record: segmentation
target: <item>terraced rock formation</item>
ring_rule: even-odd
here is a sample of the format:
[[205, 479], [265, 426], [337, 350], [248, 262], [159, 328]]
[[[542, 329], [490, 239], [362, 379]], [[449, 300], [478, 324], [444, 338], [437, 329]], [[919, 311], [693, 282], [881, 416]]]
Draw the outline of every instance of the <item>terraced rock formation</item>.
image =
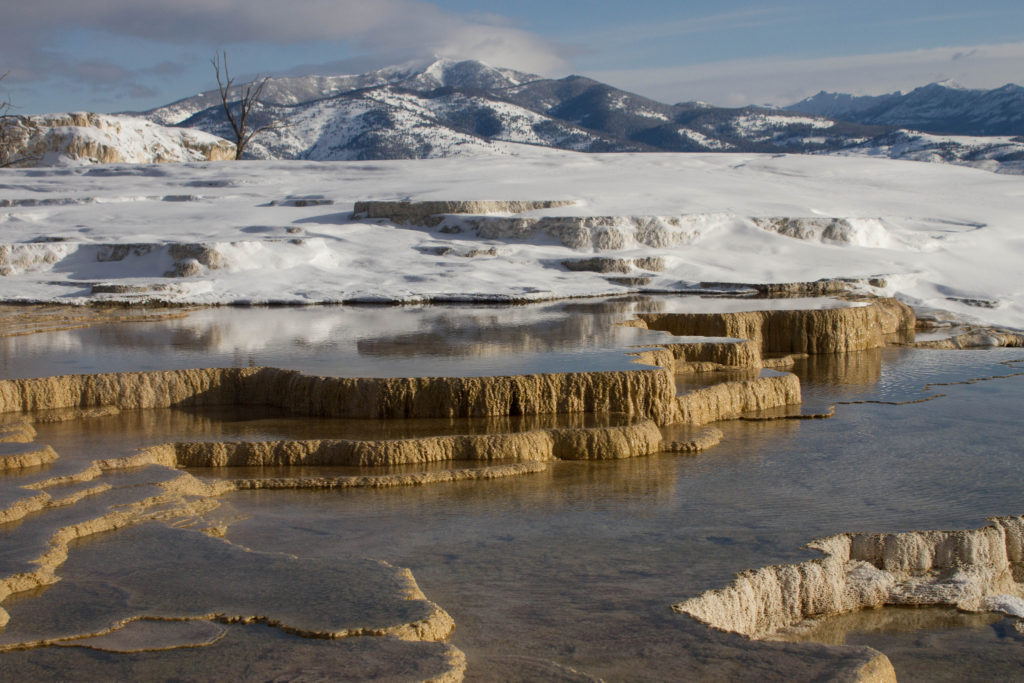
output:
[[894, 299], [870, 299], [862, 305], [837, 308], [806, 310], [769, 310], [729, 313], [648, 313], [638, 315], [638, 319], [649, 329], [662, 331], [681, 336], [729, 337], [750, 340], [758, 344], [763, 353], [807, 353], [811, 354], [844, 353], [881, 347], [915, 330], [915, 315], [910, 307]]
[[691, 616], [717, 629], [735, 632], [753, 638], [772, 638], [809, 620], [885, 605], [919, 606], [930, 605], [950, 605], [969, 612], [1000, 611], [1024, 620], [1024, 516], [993, 518], [988, 525], [979, 529], [950, 531], [918, 531], [902, 533], [846, 533], [813, 541], [806, 547], [823, 552], [824, 557], [797, 564], [773, 566], [741, 573], [729, 587], [705, 593], [672, 606], [674, 610]]
[[[672, 343], [636, 351], [637, 369], [496, 377], [350, 378], [316, 377], [274, 368], [228, 368], [73, 375], [0, 381], [0, 415], [11, 414], [0, 426], [0, 464], [10, 485], [0, 501], [0, 522], [23, 521], [16, 532], [32, 537], [22, 558], [10, 558], [0, 569], [0, 620], [9, 620], [0, 648], [44, 653], [50, 647], [94, 647], [122, 653], [134, 636], [151, 645], [164, 637], [212, 652], [226, 635], [217, 629], [235, 624], [261, 623], [311, 639], [388, 635], [429, 647], [430, 679], [460, 680], [465, 655], [445, 642], [455, 623], [420, 592], [408, 571], [359, 563], [349, 578], [356, 586], [387, 582], [385, 616], [375, 610], [355, 619], [345, 610], [374, 602], [373, 595], [341, 594], [324, 613], [304, 614], [304, 605], [313, 599], [301, 589], [276, 585], [282, 562], [313, 589], [328, 578], [337, 585], [337, 571], [316, 562], [267, 557], [268, 572], [244, 569], [249, 580], [277, 598], [267, 601], [206, 586], [195, 600], [182, 606], [140, 584], [136, 589], [151, 598], [146, 607], [117, 603], [101, 616], [88, 616], [68, 627], [55, 616], [75, 602], [76, 569], [68, 564], [72, 541], [116, 529], [114, 550], [126, 556], [132, 543], [181, 543], [198, 557], [222, 558], [226, 566], [251, 564], [253, 554], [211, 537], [224, 534], [228, 523], [217, 517], [222, 495], [238, 490], [379, 488], [494, 479], [545, 472], [558, 460], [634, 458], [660, 452], [698, 453], [717, 444], [724, 434], [714, 426], [686, 436], [690, 440], [666, 441], [661, 427], [674, 424], [698, 426], [801, 403], [798, 377], [784, 373], [721, 383], [678, 395], [674, 373], [743, 368], [755, 370], [780, 363], [767, 353], [815, 353], [873, 347], [914, 322], [908, 308], [886, 299], [853, 308], [704, 315], [650, 314], [628, 324], [689, 334], [715, 327], [718, 340]], [[95, 460], [77, 469], [65, 467], [46, 478], [24, 476], [30, 467], [63, 462], [37, 438], [32, 424], [110, 417], [127, 410], [217, 406], [269, 406], [295, 416], [372, 419], [514, 417], [616, 415], [604, 424], [534, 425], [508, 431], [373, 439], [192, 440], [153, 444], [129, 455]], [[203, 481], [179, 469], [228, 467], [303, 468], [297, 477], [284, 470]], [[888, 680], [887, 659], [875, 657], [862, 666], [861, 680]], [[397, 469], [350, 475], [309, 473], [316, 467], [372, 467]], [[170, 620], [206, 624], [172, 637], [153, 624]], [[12, 594], [51, 586], [37, 601], [6, 601]], [[851, 542], [847, 554], [852, 558], [866, 542]], [[140, 577], [165, 570], [140, 567]], [[92, 320], [67, 319], [68, 325], [91, 324]], [[189, 529], [151, 531], [169, 524]], [[990, 586], [1008, 585], [996, 576]]]

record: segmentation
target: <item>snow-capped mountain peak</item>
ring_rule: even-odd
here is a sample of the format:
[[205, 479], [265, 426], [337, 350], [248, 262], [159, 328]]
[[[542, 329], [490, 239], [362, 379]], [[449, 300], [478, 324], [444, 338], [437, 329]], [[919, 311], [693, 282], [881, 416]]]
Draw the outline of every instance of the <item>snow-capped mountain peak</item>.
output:
[[[511, 153], [521, 144], [588, 152], [729, 152], [879, 154], [1008, 168], [1024, 165], [1024, 144], [1013, 140], [959, 142], [913, 133], [898, 133], [902, 129], [929, 130], [916, 124], [958, 115], [967, 129], [997, 119], [1019, 127], [1024, 118], [1021, 89], [1012, 85], [998, 91], [971, 91], [936, 83], [910, 92], [868, 97], [822, 92], [790, 108], [752, 107], [728, 109], [697, 102], [666, 104], [581, 76], [552, 79], [469, 60], [436, 57], [390, 66], [363, 74], [317, 75], [269, 79], [255, 121], [273, 123], [275, 128], [254, 140], [247, 152], [258, 158], [295, 158], [315, 160], [380, 159]], [[214, 90], [146, 113], [150, 120], [197, 128], [229, 138], [232, 134], [221, 109], [219, 94]], [[991, 100], [984, 108], [972, 99], [983, 93]]]

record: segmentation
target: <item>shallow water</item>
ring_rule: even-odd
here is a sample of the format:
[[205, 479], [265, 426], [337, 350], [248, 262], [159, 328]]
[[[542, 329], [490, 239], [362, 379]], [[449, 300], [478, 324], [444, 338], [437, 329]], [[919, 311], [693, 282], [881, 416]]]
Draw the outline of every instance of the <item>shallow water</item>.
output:
[[[758, 643], [714, 631], [669, 610], [672, 603], [727, 584], [737, 571], [812, 557], [802, 546], [813, 538], [840, 532], [979, 527], [990, 516], [1022, 513], [1024, 469], [1020, 419], [1024, 390], [1020, 350], [946, 351], [886, 349], [798, 363], [808, 413], [837, 402], [835, 417], [830, 420], [722, 423], [722, 444], [698, 456], [667, 455], [612, 462], [557, 462], [544, 472], [508, 479], [380, 490], [235, 492], [224, 497], [228, 540], [254, 550], [347, 566], [355, 558], [371, 558], [410, 568], [424, 593], [451, 614], [457, 625], [451, 642], [469, 656], [469, 680], [583, 680], [584, 675], [614, 680], [827, 678], [848, 656], [832, 634], [815, 643]], [[253, 364], [275, 364], [274, 359], [341, 368], [339, 358], [397, 358], [434, 374], [513, 359], [577, 354], [591, 330], [606, 354], [624, 339], [597, 332], [633, 309], [635, 302], [565, 302], [525, 314], [529, 307], [444, 314], [460, 324], [437, 324], [435, 306], [420, 312], [428, 322], [414, 331], [384, 327], [382, 320], [410, 321], [400, 309], [376, 309], [375, 344], [317, 342], [308, 356], [294, 338], [254, 350]], [[185, 412], [168, 410], [131, 413], [80, 422], [40, 425], [40, 436], [63, 456], [46, 473], [73, 470], [92, 458], [125, 455], [144, 445], [175, 439], [374, 438], [550, 427], [542, 418], [531, 421], [418, 421], [407, 424], [289, 418], [261, 411]], [[950, 678], [1003, 680], [1021, 678], [1024, 644], [996, 618], [934, 620], [929, 626], [901, 632], [876, 626], [886, 621], [880, 611], [876, 623], [866, 614], [844, 637], [846, 645], [867, 644], [890, 654], [901, 680], [921, 680], [940, 673]], [[168, 654], [145, 670], [138, 655], [103, 655], [111, 668], [103, 668], [83, 649], [47, 648], [0, 657], [0, 669], [39, 678], [41, 671], [165, 672], [177, 666]], [[150, 362], [144, 344], [162, 337], [146, 324], [115, 326], [79, 348], [101, 348], [113, 334], [126, 363], [218, 365], [233, 345], [158, 345]], [[106, 545], [128, 557], [122, 531], [82, 544], [96, 552], [72, 557], [63, 572], [65, 588], [91, 584]], [[311, 311], [232, 310], [242, 329], [258, 330], [270, 313], [301, 317]], [[220, 647], [226, 652], [246, 652], [266, 634], [234, 628]], [[60, 372], [88, 372], [117, 358], [85, 351]], [[216, 566], [197, 563], [192, 579], [199, 582], [224, 580]], [[35, 341], [40, 367], [57, 356], [56, 345]], [[218, 472], [191, 470], [201, 476], [254, 476], [256, 472], [231, 469]], [[496, 338], [470, 330], [483, 319], [495, 321]], [[493, 350], [477, 358], [467, 352], [476, 343]], [[693, 430], [668, 427], [669, 439]], [[329, 325], [323, 341], [339, 335]]]
[[[404, 306], [344, 306], [296, 308], [214, 308], [198, 310], [185, 317], [146, 323], [103, 325], [40, 334], [0, 338], [0, 379], [83, 373], [210, 367], [271, 366], [330, 376], [371, 377], [508, 375], [579, 370], [622, 370], [636, 367], [622, 349], [676, 339], [663, 333], [615, 325], [641, 312], [746, 310], [807, 305], [808, 300], [733, 299], [687, 295], [683, 297], [631, 297], [553, 302], [518, 306], [454, 305]], [[833, 299], [814, 300], [817, 307], [846, 305]]]
[[[231, 528], [230, 538], [284, 550], [315, 546], [317, 556], [329, 557], [361, 552], [412, 568], [425, 592], [449, 610], [459, 626], [452, 641], [470, 656], [470, 673], [483, 679], [497, 678], [509, 655], [538, 658], [602, 677], [656, 679], [692, 662], [679, 648], [700, 645], [705, 657], [732, 641], [668, 612], [672, 603], [728, 583], [735, 572], [768, 564], [795, 562], [812, 556], [800, 546], [815, 537], [853, 530], [887, 531], [980, 527], [988, 516], [1020, 513], [1024, 475], [1019, 407], [1024, 396], [1024, 377], [946, 387], [947, 398], [904, 406], [869, 404], [841, 406], [833, 420], [807, 422], [725, 423], [723, 444], [697, 457], [662, 456], [610, 463], [558, 463], [551, 473], [477, 486], [447, 485], [427, 489], [359, 492], [335, 497], [300, 494], [237, 493], [230, 497], [231, 505], [252, 518]], [[884, 373], [895, 380], [866, 387], [860, 374], [844, 386], [835, 374], [824, 378], [821, 384], [854, 387], [859, 400], [912, 397], [911, 378], [955, 380], [999, 371], [998, 360], [1016, 357], [1015, 353], [969, 351], [946, 375], [934, 370], [942, 365], [915, 352], [892, 354]], [[979, 655], [969, 669], [958, 669], [963, 677], [1022, 673], [1002, 657], [993, 657], [989, 671]], [[975, 649], [1002, 646], [996, 634], [972, 634]], [[899, 674], [913, 666], [913, 652], [896, 662]], [[877, 637], [871, 645], [886, 651], [885, 637]], [[780, 678], [790, 674], [780, 657]]]

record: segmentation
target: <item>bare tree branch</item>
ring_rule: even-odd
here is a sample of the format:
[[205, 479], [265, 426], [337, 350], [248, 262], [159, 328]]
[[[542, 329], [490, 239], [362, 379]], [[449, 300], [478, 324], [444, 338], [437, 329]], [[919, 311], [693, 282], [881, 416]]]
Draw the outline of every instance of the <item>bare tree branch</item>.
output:
[[[16, 128], [23, 119], [23, 117], [9, 113], [13, 105], [8, 95], [8, 99], [0, 100], [0, 168], [10, 167], [16, 164], [33, 160], [36, 158], [23, 154], [19, 156], [17, 152], [21, 145], [21, 136], [16, 134]], [[0, 81], [7, 77], [10, 71], [0, 74]]]
[[249, 119], [254, 109], [258, 109], [261, 103], [263, 92], [269, 78], [257, 76], [237, 92], [237, 101], [232, 100], [232, 88], [234, 84], [234, 78], [230, 76], [226, 51], [209, 60], [214, 68], [223, 107], [235, 136], [236, 153], [235, 160], [242, 159], [246, 147], [255, 136], [265, 131], [281, 127], [273, 123], [269, 123], [256, 127], [252, 126]]

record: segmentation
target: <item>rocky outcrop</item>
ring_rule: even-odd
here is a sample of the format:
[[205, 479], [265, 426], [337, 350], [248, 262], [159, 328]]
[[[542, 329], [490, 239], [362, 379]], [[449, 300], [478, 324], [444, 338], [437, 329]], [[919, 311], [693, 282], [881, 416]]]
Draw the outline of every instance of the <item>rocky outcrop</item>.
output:
[[763, 353], [803, 353], [816, 354], [849, 352], [881, 347], [901, 335], [914, 331], [915, 317], [910, 307], [894, 299], [873, 299], [862, 304], [839, 308], [800, 310], [767, 310], [729, 313], [642, 313], [637, 316], [648, 329], [664, 331], [681, 336], [731, 337], [751, 340], [759, 344]]
[[685, 613], [713, 627], [755, 638], [767, 638], [809, 619], [887, 605], [952, 605], [966, 611], [990, 611], [1024, 596], [1020, 581], [1024, 580], [1024, 516], [994, 518], [982, 529], [951, 531], [928, 531], [897, 533], [847, 533], [817, 540], [807, 546], [822, 552], [825, 556], [797, 564], [773, 566], [741, 573], [729, 587], [711, 591], [672, 606], [675, 611]]
[[78, 112], [72, 113], [9, 118], [3, 124], [16, 144], [11, 156], [25, 160], [17, 165], [28, 166], [54, 163], [62, 159], [99, 163], [149, 163], [228, 160], [234, 158], [235, 146], [227, 140], [193, 129], [161, 126], [146, 120], [130, 117]]
[[681, 423], [692, 425], [703, 425], [712, 422], [739, 418], [746, 413], [801, 403], [801, 392], [799, 380], [794, 374], [783, 375], [721, 383], [692, 391], [677, 397]]

